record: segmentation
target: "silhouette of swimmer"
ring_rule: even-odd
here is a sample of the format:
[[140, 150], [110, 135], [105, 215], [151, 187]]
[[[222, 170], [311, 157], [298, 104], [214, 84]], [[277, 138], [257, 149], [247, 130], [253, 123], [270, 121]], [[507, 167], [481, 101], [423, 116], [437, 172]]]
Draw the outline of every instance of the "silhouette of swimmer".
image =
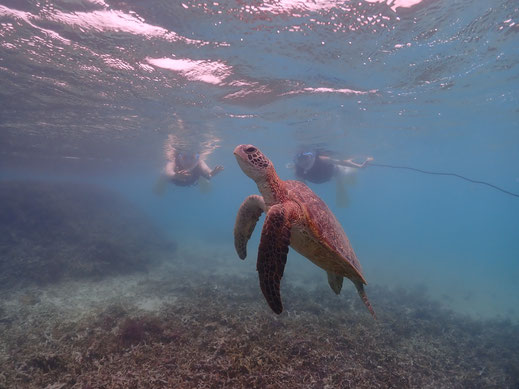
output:
[[339, 175], [347, 175], [352, 173], [358, 168], [364, 168], [373, 158], [369, 157], [361, 164], [356, 163], [351, 159], [343, 160], [333, 159], [322, 150], [314, 149], [316, 150], [306, 151], [297, 154], [294, 160], [295, 173], [298, 178], [302, 180], [306, 180], [315, 183], [324, 183]]
[[224, 170], [223, 166], [218, 165], [212, 169], [208, 166], [205, 159], [208, 153], [201, 154], [196, 152], [180, 151], [175, 150], [171, 144], [166, 144], [166, 156], [167, 162], [159, 179], [154, 188], [154, 192], [159, 195], [164, 193], [167, 183], [173, 183], [174, 185], [183, 187], [196, 185], [200, 183], [202, 192], [209, 192], [208, 180]]
[[223, 170], [223, 166], [219, 165], [212, 169], [208, 166], [203, 158], [201, 158], [199, 153], [187, 152], [179, 152], [175, 154], [174, 158], [167, 163], [162, 175], [168, 180], [178, 186], [190, 186], [198, 184], [200, 177], [203, 177], [209, 180], [214, 176]]
[[359, 164], [350, 159], [342, 160], [332, 158], [326, 151], [317, 149], [304, 151], [297, 154], [294, 159], [294, 163], [286, 166], [294, 168], [296, 177], [300, 180], [319, 184], [327, 182], [334, 178], [336, 179], [336, 197], [337, 205], [341, 207], [347, 206], [348, 202], [346, 190], [346, 186], [354, 184], [355, 180], [355, 174], [359, 168], [364, 168], [369, 162], [373, 161], [373, 157], [368, 157], [365, 161]]

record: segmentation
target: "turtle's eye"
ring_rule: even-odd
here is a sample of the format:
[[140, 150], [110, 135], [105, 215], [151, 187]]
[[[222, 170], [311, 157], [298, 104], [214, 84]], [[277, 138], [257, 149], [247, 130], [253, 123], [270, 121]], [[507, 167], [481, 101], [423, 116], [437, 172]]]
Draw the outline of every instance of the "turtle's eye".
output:
[[252, 153], [258, 150], [256, 149], [258, 148], [256, 148], [252, 146], [251, 146], [245, 149], [246, 154], [247, 153]]

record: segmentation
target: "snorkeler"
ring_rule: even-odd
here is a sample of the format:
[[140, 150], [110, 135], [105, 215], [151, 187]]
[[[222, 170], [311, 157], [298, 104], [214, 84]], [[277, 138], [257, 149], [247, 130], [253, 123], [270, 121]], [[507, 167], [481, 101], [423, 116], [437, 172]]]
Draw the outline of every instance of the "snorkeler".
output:
[[191, 152], [177, 152], [171, 160], [169, 160], [164, 169], [163, 174], [167, 180], [178, 186], [189, 186], [196, 185], [201, 177], [208, 179], [210, 179], [223, 170], [223, 166], [219, 165], [212, 169], [206, 164], [205, 160], [200, 157], [200, 154]]
[[334, 177], [336, 180], [336, 200], [338, 206], [345, 207], [348, 203], [345, 186], [353, 184], [354, 180], [354, 173], [356, 173], [357, 169], [366, 167], [369, 162], [373, 161], [373, 157], [367, 157], [365, 161], [359, 164], [350, 159], [342, 160], [332, 158], [323, 150], [315, 149], [298, 153], [294, 159], [294, 163], [289, 165], [289, 167], [294, 167], [296, 177], [301, 180], [319, 184], [329, 181]]
[[219, 165], [211, 169], [205, 161], [210, 152], [208, 151], [200, 153], [189, 151], [183, 151], [177, 150], [174, 146], [175, 136], [169, 136], [165, 144], [165, 154], [167, 162], [158, 181], [155, 186], [154, 190], [156, 194], [161, 194], [165, 191], [166, 183], [172, 183], [178, 186], [193, 186], [201, 183], [201, 188], [202, 192], [209, 191], [208, 181], [223, 170], [223, 166]]
[[295, 174], [300, 179], [309, 181], [315, 183], [324, 183], [339, 175], [348, 175], [355, 171], [356, 168], [364, 168], [368, 162], [374, 161], [372, 157], [368, 157], [362, 164], [355, 163], [352, 159], [342, 160], [334, 159], [324, 153], [323, 151], [315, 149], [316, 150], [302, 152], [296, 155], [294, 160]]

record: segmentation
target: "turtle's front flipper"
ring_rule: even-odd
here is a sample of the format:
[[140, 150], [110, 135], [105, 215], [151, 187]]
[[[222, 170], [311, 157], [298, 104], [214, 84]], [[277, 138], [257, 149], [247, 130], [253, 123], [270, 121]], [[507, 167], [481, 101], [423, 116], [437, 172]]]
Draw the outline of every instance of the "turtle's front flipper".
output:
[[257, 195], [251, 195], [246, 198], [240, 207], [236, 218], [234, 230], [234, 240], [236, 251], [241, 259], [245, 259], [247, 254], [246, 249], [247, 243], [251, 236], [257, 222], [259, 218], [266, 208], [263, 198]]
[[340, 292], [342, 288], [343, 282], [343, 278], [345, 277], [338, 275], [338, 274], [327, 271], [328, 281], [329, 284], [331, 288], [337, 295], [341, 293]]
[[259, 247], [257, 265], [261, 289], [270, 307], [275, 313], [280, 314], [283, 309], [280, 294], [280, 282], [284, 271], [290, 242], [292, 221], [296, 218], [299, 210], [298, 205], [293, 202], [286, 202], [282, 204], [277, 204], [271, 207], [268, 212], [264, 223]]

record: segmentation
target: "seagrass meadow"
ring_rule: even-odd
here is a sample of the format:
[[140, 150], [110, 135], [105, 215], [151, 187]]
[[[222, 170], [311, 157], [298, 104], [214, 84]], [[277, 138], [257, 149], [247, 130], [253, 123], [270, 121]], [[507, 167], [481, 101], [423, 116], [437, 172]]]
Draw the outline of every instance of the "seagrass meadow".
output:
[[[446, 310], [430, 300], [420, 290], [410, 291], [373, 288], [369, 291], [379, 319], [375, 322], [352, 290], [346, 289], [341, 297], [335, 296], [325, 284], [305, 288], [285, 283], [283, 289], [286, 311], [280, 316], [274, 315], [264, 303], [255, 275], [226, 274], [226, 256], [219, 253], [210, 268], [204, 255], [180, 250], [174, 263], [162, 263], [144, 273], [110, 277], [95, 282], [65, 281], [43, 287], [3, 291], [0, 309], [0, 388], [41, 388], [277, 388], [294, 387], [317, 388], [491, 388], [516, 388], [519, 383], [519, 332], [517, 324], [498, 320], [477, 321]], [[182, 255], [191, 258], [184, 262]]]

